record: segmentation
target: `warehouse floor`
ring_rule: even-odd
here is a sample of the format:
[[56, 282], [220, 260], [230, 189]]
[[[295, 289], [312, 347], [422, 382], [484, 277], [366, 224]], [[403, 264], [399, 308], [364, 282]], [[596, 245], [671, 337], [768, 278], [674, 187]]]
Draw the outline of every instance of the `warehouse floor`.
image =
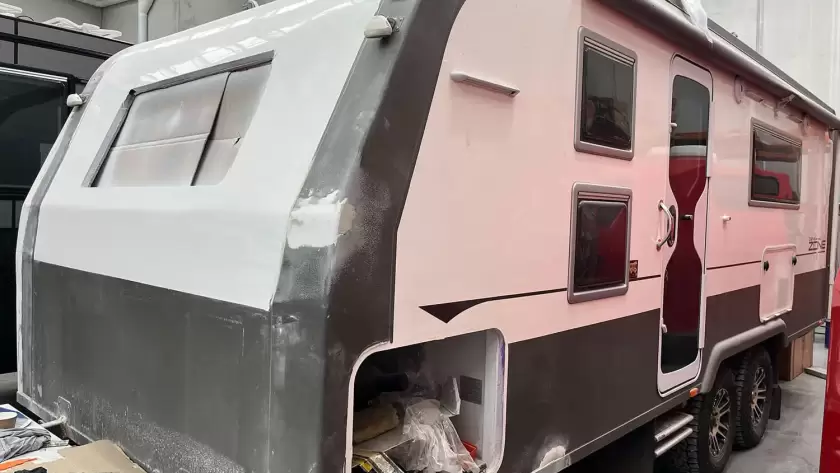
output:
[[[793, 381], [782, 384], [783, 395], [782, 419], [778, 421], [771, 421], [764, 439], [758, 447], [749, 451], [735, 453], [725, 473], [818, 473], [825, 391], [825, 380], [803, 373]], [[819, 334], [815, 336], [814, 357], [814, 366], [825, 368], [827, 359], [827, 351], [824, 347], [823, 336]]]

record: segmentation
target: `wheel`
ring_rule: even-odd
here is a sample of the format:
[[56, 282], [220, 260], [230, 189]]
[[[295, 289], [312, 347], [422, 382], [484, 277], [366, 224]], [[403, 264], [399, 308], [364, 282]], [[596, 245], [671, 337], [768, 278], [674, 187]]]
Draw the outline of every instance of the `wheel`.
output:
[[735, 441], [738, 448], [752, 448], [759, 444], [767, 428], [770, 412], [773, 377], [773, 370], [770, 356], [764, 348], [759, 348], [744, 356], [736, 377], [736, 420]]
[[723, 473], [734, 446], [735, 413], [732, 408], [736, 394], [735, 376], [728, 368], [721, 367], [713, 387], [709, 393], [696, 397], [690, 401], [687, 412], [694, 416], [694, 420], [689, 424], [693, 432], [689, 437], [666, 453], [661, 459], [661, 466], [656, 470], [672, 473]]

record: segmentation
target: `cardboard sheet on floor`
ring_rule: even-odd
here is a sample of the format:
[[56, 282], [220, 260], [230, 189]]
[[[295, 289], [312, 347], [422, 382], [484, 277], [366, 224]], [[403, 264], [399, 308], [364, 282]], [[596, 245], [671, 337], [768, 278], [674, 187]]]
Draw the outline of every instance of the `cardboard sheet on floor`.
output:
[[131, 461], [116, 445], [109, 441], [98, 441], [82, 446], [63, 449], [60, 453], [63, 458], [49, 462], [36, 465], [30, 464], [25, 464], [3, 472], [4, 473], [26, 470], [36, 467], [43, 467], [50, 473], [106, 472], [111, 473], [144, 473], [143, 469]]

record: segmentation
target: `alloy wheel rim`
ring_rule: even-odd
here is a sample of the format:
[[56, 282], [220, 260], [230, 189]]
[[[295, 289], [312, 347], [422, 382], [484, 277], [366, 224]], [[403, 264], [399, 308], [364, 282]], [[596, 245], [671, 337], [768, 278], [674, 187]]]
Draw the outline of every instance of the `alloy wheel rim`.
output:
[[753, 426], [757, 426], [762, 422], [766, 405], [767, 394], [766, 373], [763, 367], [759, 366], [755, 373], [751, 396], [751, 419]]
[[731, 402], [729, 393], [725, 388], [721, 388], [716, 392], [713, 403], [709, 434], [709, 449], [713, 457], [718, 458], [722, 457], [725, 452], [730, 430], [730, 420]]

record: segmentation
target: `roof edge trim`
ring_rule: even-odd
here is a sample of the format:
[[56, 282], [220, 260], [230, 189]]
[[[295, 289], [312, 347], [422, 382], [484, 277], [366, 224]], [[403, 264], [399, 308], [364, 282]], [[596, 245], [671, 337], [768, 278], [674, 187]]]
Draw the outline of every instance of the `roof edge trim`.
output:
[[[746, 45], [735, 45], [722, 36], [719, 28], [712, 28], [714, 40], [710, 42], [702, 31], [691, 23], [684, 12], [677, 6], [665, 0], [599, 0], [600, 2], [657, 32], [672, 41], [676, 41], [689, 48], [691, 52], [701, 53], [716, 64], [742, 76], [747, 80], [761, 86], [781, 100], [793, 96], [790, 104], [833, 129], [840, 129], [840, 121], [833, 109], [822, 102], [802, 86], [792, 84], [790, 78], [768, 62], [764, 65], [761, 56], [746, 53], [743, 49]], [[718, 26], [710, 21], [712, 26]]]

